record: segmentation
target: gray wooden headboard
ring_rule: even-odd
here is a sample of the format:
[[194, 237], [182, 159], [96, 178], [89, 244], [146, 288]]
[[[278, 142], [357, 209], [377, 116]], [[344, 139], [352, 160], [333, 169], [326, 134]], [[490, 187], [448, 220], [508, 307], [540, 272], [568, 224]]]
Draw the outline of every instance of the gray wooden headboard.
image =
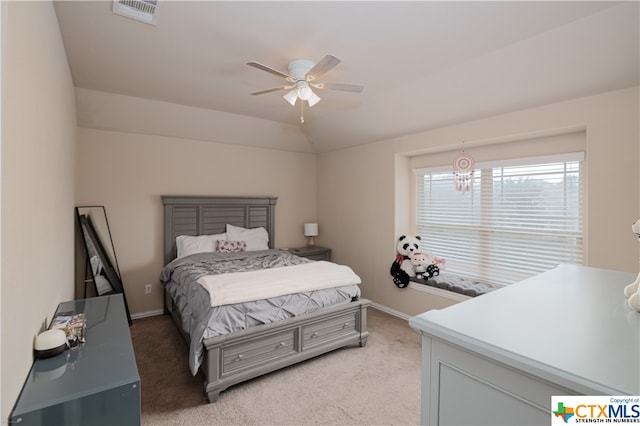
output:
[[226, 224], [249, 228], [264, 227], [269, 235], [269, 247], [274, 249], [274, 224], [276, 197], [243, 197], [221, 196], [162, 196], [164, 207], [164, 263], [167, 264], [176, 258], [176, 237], [180, 235], [204, 235], [222, 233], [226, 231]]

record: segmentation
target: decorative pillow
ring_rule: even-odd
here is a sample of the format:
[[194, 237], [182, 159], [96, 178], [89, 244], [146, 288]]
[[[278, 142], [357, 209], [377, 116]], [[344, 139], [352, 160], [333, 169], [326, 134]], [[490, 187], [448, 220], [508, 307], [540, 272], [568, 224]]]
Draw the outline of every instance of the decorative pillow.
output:
[[216, 252], [217, 240], [226, 240], [227, 238], [226, 232], [221, 234], [194, 236], [186, 236], [184, 235], [176, 237], [177, 253], [177, 258], [197, 253], [206, 252]]
[[244, 241], [220, 240], [218, 240], [217, 245], [217, 252], [226, 253], [238, 252], [242, 252], [246, 250], [246, 242]]
[[265, 228], [261, 227], [248, 229], [228, 224], [226, 226], [228, 240], [237, 241], [246, 241], [246, 251], [266, 250], [269, 249], [269, 236]]

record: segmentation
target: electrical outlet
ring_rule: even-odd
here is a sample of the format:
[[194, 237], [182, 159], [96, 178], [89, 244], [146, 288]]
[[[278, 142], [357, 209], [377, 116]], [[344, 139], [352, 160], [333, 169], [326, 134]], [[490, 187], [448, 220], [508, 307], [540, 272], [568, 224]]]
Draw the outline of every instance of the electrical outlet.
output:
[[145, 294], [151, 294], [152, 292], [152, 285], [150, 284], [146, 284], [145, 287]]

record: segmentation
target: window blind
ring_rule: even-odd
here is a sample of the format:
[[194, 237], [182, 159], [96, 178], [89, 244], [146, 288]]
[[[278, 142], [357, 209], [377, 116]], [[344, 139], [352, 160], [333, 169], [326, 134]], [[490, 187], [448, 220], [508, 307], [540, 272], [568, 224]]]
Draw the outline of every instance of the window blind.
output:
[[423, 241], [423, 247], [435, 255], [446, 259], [448, 271], [490, 283], [509, 284], [550, 269], [561, 263], [583, 263], [583, 168], [584, 152], [560, 155], [507, 160], [502, 162], [476, 164], [472, 189], [464, 194], [455, 190], [451, 168], [414, 169], [416, 202], [416, 228]]

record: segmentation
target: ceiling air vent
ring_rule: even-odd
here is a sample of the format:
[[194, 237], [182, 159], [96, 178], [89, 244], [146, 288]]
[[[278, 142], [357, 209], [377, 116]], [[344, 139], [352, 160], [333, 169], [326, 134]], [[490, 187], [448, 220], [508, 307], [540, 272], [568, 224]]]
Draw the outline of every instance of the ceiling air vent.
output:
[[156, 25], [158, 8], [159, 8], [159, 0], [113, 0], [113, 13], [144, 22], [149, 24]]

